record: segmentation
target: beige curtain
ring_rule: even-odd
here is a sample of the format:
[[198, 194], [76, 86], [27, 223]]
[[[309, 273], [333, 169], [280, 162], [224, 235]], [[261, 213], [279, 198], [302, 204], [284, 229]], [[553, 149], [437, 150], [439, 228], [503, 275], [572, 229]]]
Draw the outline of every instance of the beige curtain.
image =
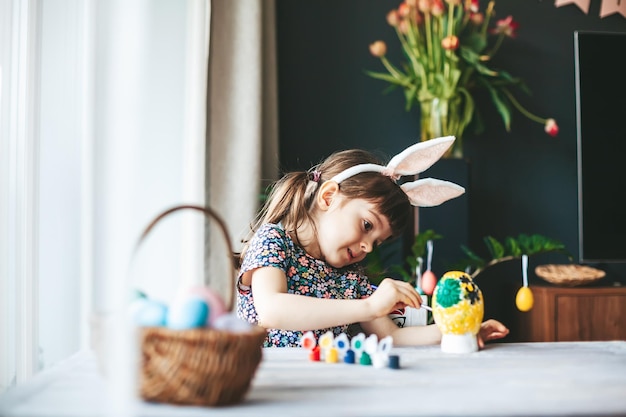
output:
[[[261, 189], [278, 175], [277, 97], [274, 0], [211, 0], [211, 10], [208, 88], [208, 102], [206, 176], [206, 192], [208, 205], [221, 214], [228, 226], [235, 251], [241, 250], [241, 240], [247, 233], [260, 205]], [[225, 294], [230, 290], [228, 261], [219, 231], [208, 223], [206, 238], [206, 274], [207, 284]]]

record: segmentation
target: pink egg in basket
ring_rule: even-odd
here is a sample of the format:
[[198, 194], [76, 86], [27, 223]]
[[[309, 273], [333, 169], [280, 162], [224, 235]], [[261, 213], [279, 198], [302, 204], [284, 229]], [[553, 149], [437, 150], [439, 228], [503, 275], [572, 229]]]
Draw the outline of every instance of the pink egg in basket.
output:
[[226, 313], [227, 311], [226, 305], [221, 296], [216, 292], [205, 286], [194, 286], [187, 288], [184, 292], [185, 295], [193, 295], [198, 296], [204, 300], [209, 307], [209, 314], [206, 321], [207, 326], [213, 326], [216, 319]]

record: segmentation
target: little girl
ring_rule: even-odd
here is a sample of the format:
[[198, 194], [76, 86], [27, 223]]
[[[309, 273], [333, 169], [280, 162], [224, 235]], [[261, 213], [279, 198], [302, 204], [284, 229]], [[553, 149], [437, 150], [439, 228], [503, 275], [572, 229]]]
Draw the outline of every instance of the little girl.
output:
[[[388, 278], [382, 281], [375, 292], [359, 264], [375, 247], [401, 235], [412, 214], [411, 205], [422, 206], [437, 205], [464, 192], [463, 188], [455, 184], [429, 178], [399, 185], [395, 182], [401, 175], [413, 175], [423, 171], [440, 158], [455, 138], [445, 137], [415, 144], [395, 157], [385, 167], [370, 153], [360, 150], [348, 150], [335, 153], [311, 171], [289, 173], [276, 183], [253, 229], [254, 234], [244, 251], [238, 281], [237, 314], [249, 322], [269, 329], [264, 347], [298, 346], [304, 331], [313, 330], [317, 338], [330, 329], [335, 335], [346, 333], [350, 324], [358, 323], [366, 334], [375, 333], [379, 339], [391, 334], [395, 345], [435, 344], [440, 342], [441, 334], [436, 325], [399, 328], [387, 315], [395, 309], [407, 306], [419, 308], [422, 301], [417, 291], [408, 283]], [[480, 347], [486, 341], [505, 337], [509, 330], [496, 320], [487, 320], [482, 325], [478, 340]]]

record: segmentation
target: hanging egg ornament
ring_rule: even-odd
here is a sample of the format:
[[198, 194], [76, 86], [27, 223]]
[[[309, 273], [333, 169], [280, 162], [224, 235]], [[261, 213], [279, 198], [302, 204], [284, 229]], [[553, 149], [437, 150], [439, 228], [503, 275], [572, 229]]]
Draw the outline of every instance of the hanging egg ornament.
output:
[[522, 267], [523, 285], [518, 291], [516, 295], [516, 305], [519, 311], [526, 312], [532, 309], [534, 302], [534, 298], [532, 292], [528, 286], [528, 277], [527, 273], [528, 265], [528, 256], [523, 253], [522, 258]]
[[532, 309], [534, 302], [534, 298], [532, 292], [529, 287], [522, 286], [518, 291], [516, 295], [516, 305], [518, 309], [523, 312], [526, 312]]
[[431, 267], [432, 258], [433, 250], [433, 244], [432, 240], [427, 240], [427, 270], [422, 274], [421, 279], [421, 287], [425, 294], [432, 295], [437, 284], [437, 279], [436, 275], [432, 272]]
[[421, 281], [421, 287], [425, 294], [432, 295], [436, 286], [437, 282], [437, 278], [433, 272], [428, 270], [422, 274]]

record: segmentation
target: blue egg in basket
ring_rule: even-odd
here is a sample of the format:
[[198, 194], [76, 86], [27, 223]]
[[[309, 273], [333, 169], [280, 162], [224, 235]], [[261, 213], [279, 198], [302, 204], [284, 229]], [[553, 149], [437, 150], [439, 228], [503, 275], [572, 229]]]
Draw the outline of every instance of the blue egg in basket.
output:
[[209, 315], [209, 306], [202, 298], [191, 296], [193, 297], [185, 297], [181, 300], [176, 302], [171, 306], [167, 319], [167, 326], [172, 329], [180, 330], [198, 328], [204, 327]]
[[164, 303], [150, 299], [138, 298], [131, 305], [131, 311], [134, 322], [139, 326], [147, 327], [165, 326], [168, 313], [168, 307]]

